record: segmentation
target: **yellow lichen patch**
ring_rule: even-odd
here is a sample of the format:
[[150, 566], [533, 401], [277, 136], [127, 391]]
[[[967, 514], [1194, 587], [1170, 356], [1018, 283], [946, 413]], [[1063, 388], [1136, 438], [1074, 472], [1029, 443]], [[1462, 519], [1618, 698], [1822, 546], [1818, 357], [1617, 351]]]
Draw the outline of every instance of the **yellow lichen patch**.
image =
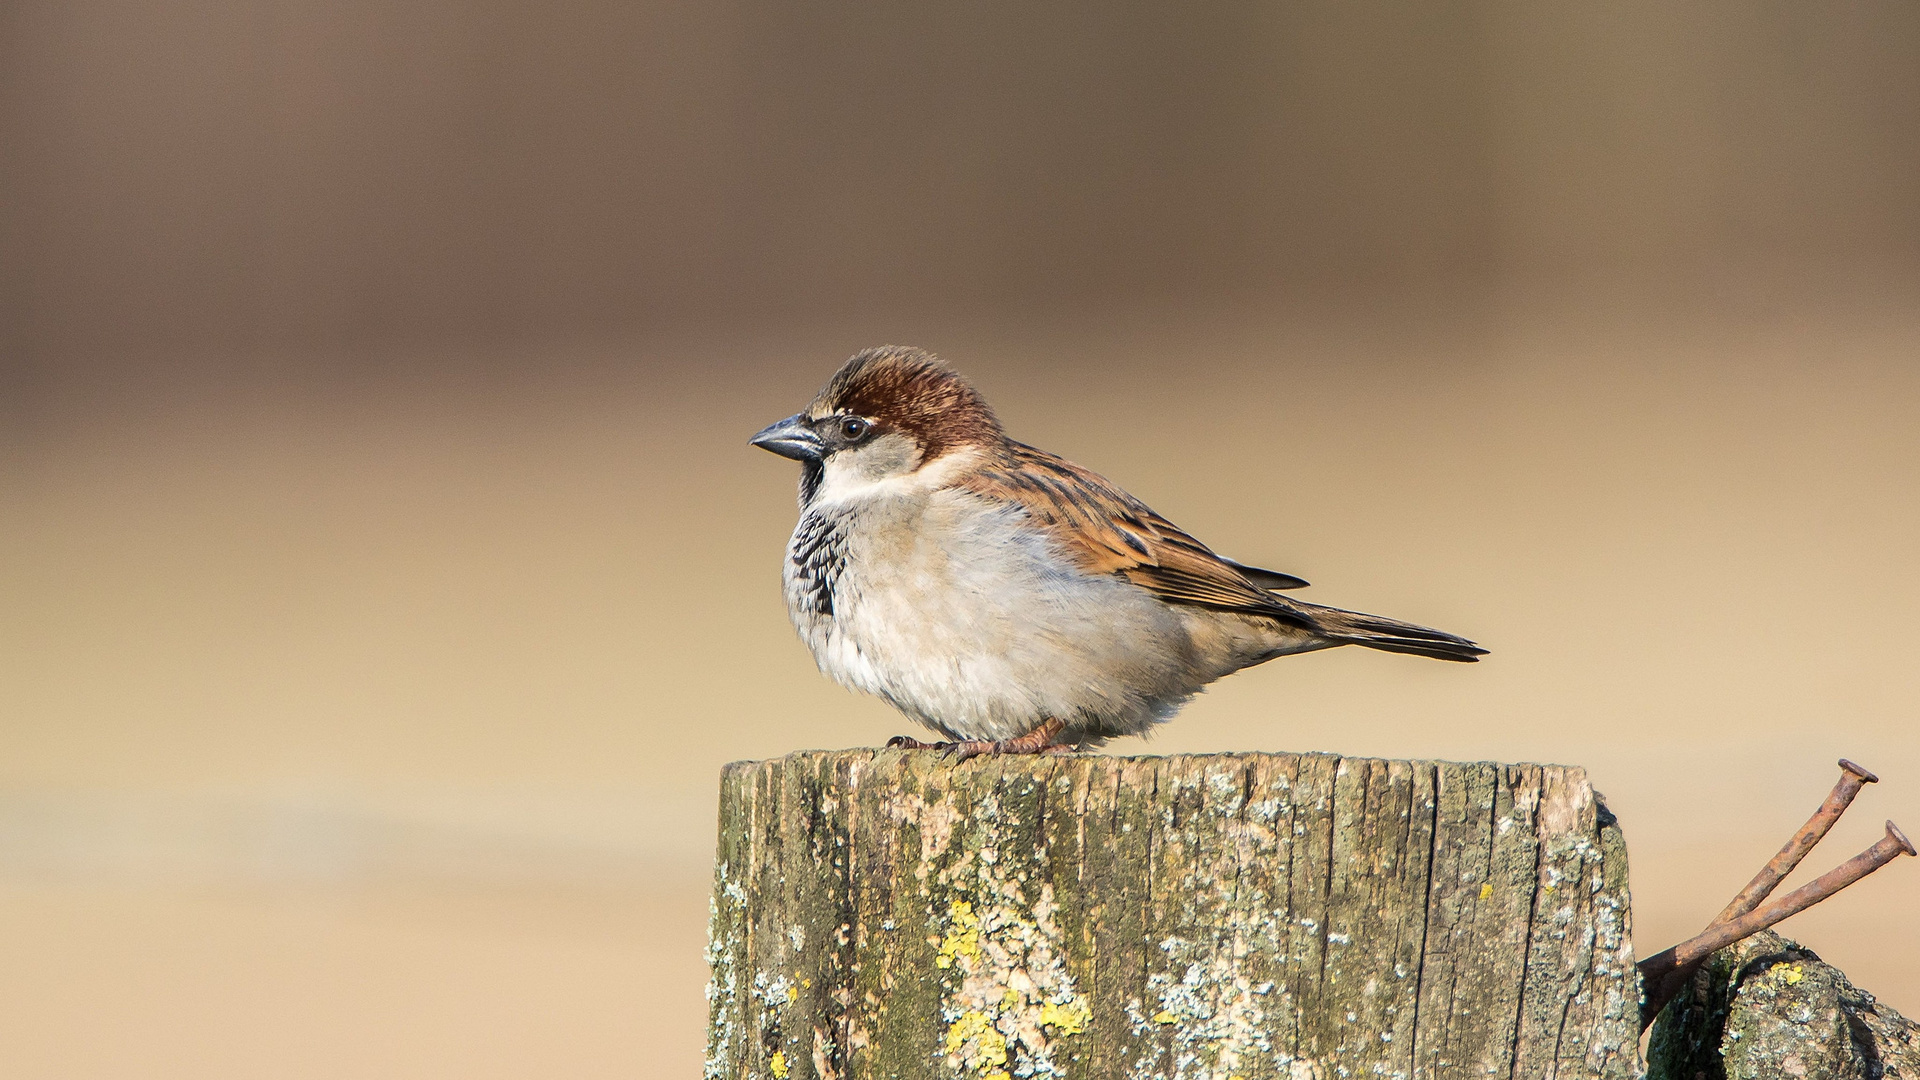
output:
[[957, 1054], [966, 1041], [986, 1029], [989, 1022], [986, 1014], [977, 1010], [972, 1010], [964, 1013], [950, 1024], [945, 1039], [945, 1046], [947, 1054]]
[[1076, 997], [1063, 1004], [1049, 1001], [1042, 1005], [1039, 1020], [1040, 1025], [1052, 1027], [1057, 1035], [1076, 1035], [1084, 1032], [1091, 1019], [1090, 1010], [1083, 999]]
[[980, 918], [974, 914], [972, 905], [969, 901], [955, 900], [950, 903], [949, 910], [950, 928], [939, 944], [935, 962], [939, 968], [951, 968], [956, 957], [978, 957], [980, 953]]
[[799, 996], [799, 992], [797, 988], [789, 986], [786, 991], [786, 999], [789, 1004], [797, 1002]]
[[941, 1012], [948, 1025], [942, 1047], [947, 1068], [970, 1080], [1010, 1080], [1015, 1075], [1033, 1080], [1066, 1080], [1065, 1062], [1056, 1060], [1057, 1041], [1088, 1032], [1093, 1018], [1089, 1005], [1076, 991], [1060, 950], [1060, 931], [1052, 921], [1051, 889], [1043, 886], [1040, 898], [1030, 903], [1017, 896], [1004, 894], [950, 902], [935, 934], [935, 965], [948, 971]]
[[1160, 1024], [1171, 1024], [1177, 1022], [1177, 1018], [1175, 1014], [1170, 1011], [1162, 1010], [1151, 1017], [1152, 1022]]
[[1796, 985], [1803, 981], [1805, 977], [1801, 964], [1796, 963], [1782, 962], [1776, 964], [1769, 969], [1770, 976], [1788, 985]]
[[1484, 883], [1481, 888], [1479, 894], [1479, 899], [1484, 900], [1490, 897], [1493, 891], [1493, 886], [1489, 883]]
[[994, 1026], [993, 1017], [978, 1010], [968, 1010], [950, 1024], [945, 1039], [945, 1050], [950, 1057], [959, 1057], [964, 1067], [980, 1070], [983, 1074], [1007, 1063], [1007, 1039]]
[[787, 1063], [783, 1052], [777, 1051], [770, 1057], [769, 1068], [773, 1076], [779, 1080], [786, 1080], [790, 1073], [790, 1069]]

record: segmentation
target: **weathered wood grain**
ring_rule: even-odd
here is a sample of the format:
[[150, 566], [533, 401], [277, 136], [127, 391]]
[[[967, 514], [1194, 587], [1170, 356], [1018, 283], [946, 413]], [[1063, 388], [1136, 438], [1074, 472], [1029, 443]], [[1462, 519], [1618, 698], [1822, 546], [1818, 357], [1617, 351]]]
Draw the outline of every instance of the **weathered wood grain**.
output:
[[1001, 758], [950, 766], [931, 753], [855, 750], [732, 764], [724, 771], [710, 941], [708, 1077], [764, 1080], [1110, 1078], [1341, 1080], [1350, 1077], [1627, 1077], [1637, 1075], [1638, 983], [1631, 952], [1624, 842], [1578, 768], [1390, 761], [1315, 755]]

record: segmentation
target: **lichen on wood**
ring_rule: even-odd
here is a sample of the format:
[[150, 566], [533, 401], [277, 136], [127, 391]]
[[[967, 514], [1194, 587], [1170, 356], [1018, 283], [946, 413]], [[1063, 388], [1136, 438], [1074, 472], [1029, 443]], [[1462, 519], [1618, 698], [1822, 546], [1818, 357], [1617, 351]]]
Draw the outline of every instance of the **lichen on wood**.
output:
[[1578, 768], [1440, 763], [1268, 754], [1123, 758], [1094, 755], [985, 759], [954, 766], [927, 752], [851, 750], [732, 764], [724, 771], [709, 953], [709, 1078], [797, 1078], [1323, 1080], [1350, 1077], [1626, 1077], [1636, 1075], [1638, 984], [1631, 953], [1624, 843]]
[[1649, 1055], [1649, 1077], [1653, 1080], [1763, 1080], [1774, 1077], [1804, 1077], [1813, 1080], [1920, 1080], [1920, 1026], [1878, 1001], [1808, 949], [1771, 931], [1764, 931], [1716, 953], [1665, 1009], [1653, 1027]]

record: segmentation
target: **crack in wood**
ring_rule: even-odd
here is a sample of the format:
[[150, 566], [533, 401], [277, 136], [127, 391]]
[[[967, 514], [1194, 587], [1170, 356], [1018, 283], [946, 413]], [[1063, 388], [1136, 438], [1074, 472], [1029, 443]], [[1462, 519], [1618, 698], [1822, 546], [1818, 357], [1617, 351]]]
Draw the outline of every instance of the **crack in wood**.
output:
[[1337, 1077], [1628, 1077], [1637, 1075], [1637, 993], [1629, 941], [1624, 845], [1578, 769], [1254, 754], [1128, 759], [1088, 755], [946, 763], [927, 753], [857, 750], [734, 764], [723, 775], [710, 949], [709, 1078], [996, 1080], [998, 1075], [1096, 1080], [1330, 1080]]

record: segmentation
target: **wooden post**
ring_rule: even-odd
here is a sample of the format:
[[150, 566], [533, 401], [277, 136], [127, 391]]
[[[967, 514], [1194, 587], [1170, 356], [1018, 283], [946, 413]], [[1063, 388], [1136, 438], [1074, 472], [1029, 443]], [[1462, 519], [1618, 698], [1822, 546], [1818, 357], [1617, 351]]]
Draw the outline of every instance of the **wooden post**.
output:
[[1578, 768], [1262, 754], [1123, 758], [1094, 755], [985, 759], [954, 766], [927, 752], [852, 750], [731, 764], [723, 773], [710, 943], [708, 1078], [962, 1080], [1171, 1078], [1175, 1080], [1503, 1077], [1523, 1079], [1636, 1076], [1639, 985], [1631, 948], [1625, 850], [1621, 834]]

